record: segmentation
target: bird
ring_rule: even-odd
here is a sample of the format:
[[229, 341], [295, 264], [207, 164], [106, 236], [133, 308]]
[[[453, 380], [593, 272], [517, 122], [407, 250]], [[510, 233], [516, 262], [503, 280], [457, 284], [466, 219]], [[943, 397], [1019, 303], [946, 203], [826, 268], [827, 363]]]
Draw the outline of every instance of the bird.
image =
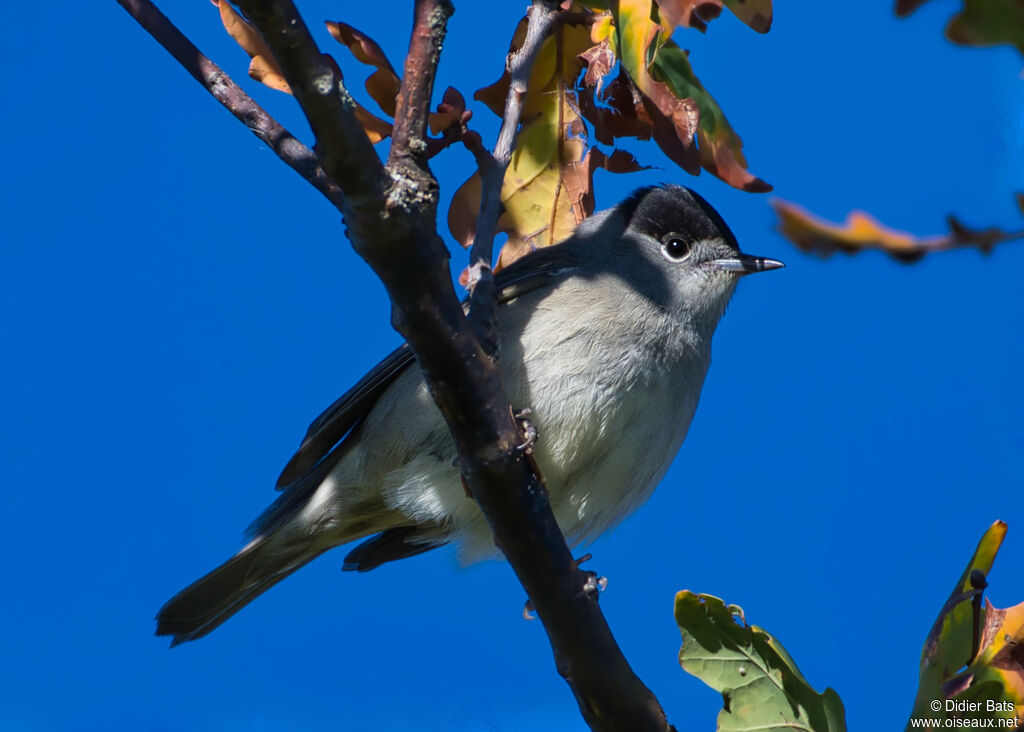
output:
[[[690, 426], [710, 363], [712, 337], [741, 276], [783, 267], [777, 260], [743, 254], [727, 223], [705, 199], [687, 187], [666, 184], [639, 189], [612, 208], [586, 218], [566, 241], [534, 251], [494, 274], [498, 298], [496, 329], [501, 376], [513, 407], [527, 407], [539, 438], [530, 448], [545, 480], [556, 520], [572, 547], [592, 540], [612, 528], [649, 498], [681, 447]], [[454, 441], [428, 390], [411, 348], [403, 343], [315, 419], [277, 481], [281, 495], [249, 527], [249, 541], [234, 556], [172, 597], [158, 612], [156, 635], [172, 637], [172, 646], [205, 636], [273, 585], [330, 549], [361, 540], [345, 557], [343, 569], [362, 572], [451, 543], [464, 564], [498, 555], [488, 523], [462, 485]]]

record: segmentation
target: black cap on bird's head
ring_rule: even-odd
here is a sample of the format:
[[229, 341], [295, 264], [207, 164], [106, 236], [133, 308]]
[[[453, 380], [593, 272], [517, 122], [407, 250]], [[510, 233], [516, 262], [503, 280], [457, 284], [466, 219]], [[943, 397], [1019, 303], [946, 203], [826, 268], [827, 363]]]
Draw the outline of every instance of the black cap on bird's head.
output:
[[715, 246], [715, 255], [704, 264], [720, 271], [743, 275], [784, 267], [783, 263], [776, 260], [743, 254], [733, 233], [717, 211], [699, 194], [682, 186], [668, 184], [638, 189], [618, 207], [632, 231], [657, 239], [669, 260], [683, 260], [698, 243]]

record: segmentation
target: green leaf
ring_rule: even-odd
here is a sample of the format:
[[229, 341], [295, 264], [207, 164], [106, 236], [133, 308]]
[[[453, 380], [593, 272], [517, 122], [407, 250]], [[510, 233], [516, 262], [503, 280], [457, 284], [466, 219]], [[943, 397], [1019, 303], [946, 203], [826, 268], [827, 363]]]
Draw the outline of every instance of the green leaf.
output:
[[676, 594], [675, 617], [683, 636], [683, 644], [679, 657], [683, 668], [723, 694], [724, 706], [718, 717], [718, 731], [763, 732], [802, 730], [809, 732], [846, 732], [843, 704], [837, 693], [830, 688], [819, 695], [801, 674], [785, 649], [763, 629], [747, 625], [739, 607], [727, 606], [720, 598], [683, 591]]

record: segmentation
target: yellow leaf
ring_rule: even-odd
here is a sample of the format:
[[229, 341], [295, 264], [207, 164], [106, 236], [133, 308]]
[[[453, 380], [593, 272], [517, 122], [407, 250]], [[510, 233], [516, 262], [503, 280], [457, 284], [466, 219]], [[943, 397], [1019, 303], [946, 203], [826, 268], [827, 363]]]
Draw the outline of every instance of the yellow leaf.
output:
[[[583, 124], [575, 108], [574, 85], [583, 64], [578, 55], [593, 45], [589, 26], [560, 25], [543, 43], [532, 67], [522, 108], [521, 127], [500, 194], [505, 209], [498, 222], [498, 231], [508, 235], [495, 268], [506, 266], [533, 249], [554, 244], [570, 236], [576, 225], [592, 212], [593, 200], [585, 197], [590, 185], [580, 180], [588, 175], [580, 166], [587, 152]], [[480, 178], [475, 174], [456, 193], [449, 211], [449, 230], [465, 247], [472, 243], [480, 200]], [[492, 109], [503, 109], [508, 82], [507, 75], [498, 82], [475, 93], [475, 99], [485, 98]], [[511, 52], [515, 51], [525, 35], [525, 26], [521, 23], [513, 40]]]
[[[981, 606], [981, 594], [987, 586], [987, 578], [1006, 533], [1007, 525], [998, 520], [986, 531], [935, 622], [924, 645], [921, 659], [919, 688], [907, 730], [917, 729], [923, 719], [939, 721], [935, 727], [983, 727], [983, 724], [948, 724], [953, 720], [1017, 720], [1017, 726], [1024, 720], [1024, 655], [1020, 650], [1024, 645], [1024, 603], [1008, 609], [994, 608], [986, 598], [983, 610]], [[1003, 727], [1008, 725], [997, 724], [988, 726]]]

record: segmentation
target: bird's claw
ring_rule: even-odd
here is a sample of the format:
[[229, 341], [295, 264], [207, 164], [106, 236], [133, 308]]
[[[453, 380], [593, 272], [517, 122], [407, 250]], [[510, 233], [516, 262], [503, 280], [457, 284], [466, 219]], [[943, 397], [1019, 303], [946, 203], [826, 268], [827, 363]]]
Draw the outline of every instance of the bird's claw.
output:
[[524, 440], [522, 444], [516, 446], [516, 450], [531, 455], [533, 446], [539, 437], [539, 433], [533, 422], [527, 418], [532, 414], [531, 408], [524, 408], [513, 412], [513, 416], [519, 424], [523, 434]]
[[523, 619], [528, 621], [532, 621], [536, 619], [535, 608], [531, 600], [528, 598], [524, 605], [522, 613]]
[[[587, 594], [591, 596], [596, 600], [599, 593], [604, 591], [607, 587], [608, 581], [607, 577], [599, 576], [596, 572], [588, 571], [584, 571], [586, 578], [582, 590], [578, 593], [577, 597], [583, 594]], [[588, 553], [573, 561], [574, 568], [578, 569], [581, 564], [592, 558], [592, 554]]]
[[[609, 580], [603, 576], [598, 576], [597, 572], [584, 571], [585, 581], [581, 590], [576, 596], [588, 595], [596, 601], [598, 599], [598, 595], [606, 589]], [[522, 615], [524, 620], [531, 621], [537, 619], [536, 610], [532, 600], [528, 598], [525, 603], [523, 608]], [[574, 568], [578, 569], [580, 564], [593, 557], [589, 552], [578, 559], [574, 559], [572, 563]]]
[[608, 581], [607, 577], [601, 576], [599, 577], [597, 573], [588, 571], [585, 574], [587, 578], [581, 591], [577, 596], [585, 594], [589, 595], [597, 601], [599, 593], [603, 592], [607, 587]]

